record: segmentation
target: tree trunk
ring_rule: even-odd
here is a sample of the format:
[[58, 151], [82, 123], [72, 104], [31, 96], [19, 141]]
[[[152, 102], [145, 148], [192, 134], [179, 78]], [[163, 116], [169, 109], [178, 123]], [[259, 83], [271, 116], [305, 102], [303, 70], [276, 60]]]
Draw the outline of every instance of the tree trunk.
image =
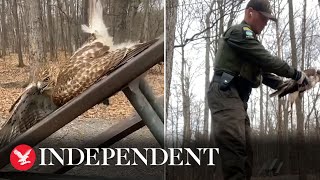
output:
[[[131, 41], [135, 41], [139, 39], [137, 39], [137, 34], [135, 34], [135, 27], [137, 22], [135, 21], [138, 10], [140, 4], [140, 0], [132, 0], [130, 6], [128, 14], [129, 14], [130, 19], [128, 25], [129, 23], [129, 29], [130, 27], [128, 34], [129, 32], [129, 38]], [[169, 16], [167, 19], [169, 20]], [[169, 3], [168, 1], [167, 4]]]
[[42, 51], [43, 53], [41, 55], [44, 61], [46, 61], [47, 45], [46, 41], [47, 41], [45, 33], [46, 29], [45, 24], [45, 19], [43, 11], [45, 11], [45, 6], [42, 6], [42, 2], [44, 1], [38, 0], [39, 2], [39, 8], [38, 6], [40, 18], [39, 20], [40, 22], [41, 33], [40, 37], [42, 38], [42, 42], [41, 40], [42, 46], [40, 46], [44, 49]]
[[210, 7], [209, 12], [207, 12], [205, 21], [206, 25], [206, 30], [207, 28], [206, 35], [206, 39], [205, 37], [206, 42], [205, 61], [205, 92], [204, 103], [205, 101], [204, 110], [204, 122], [203, 141], [206, 143], [208, 139], [209, 117], [209, 111], [207, 93], [209, 88], [210, 80], [210, 52], [211, 38], [210, 40], [211, 35], [210, 22], [210, 18], [212, 13], [212, 9], [215, 2], [213, 1], [212, 0]]
[[89, 0], [82, 0], [82, 22], [83, 24], [87, 24], [88, 26], [88, 14]]
[[53, 39], [54, 31], [54, 27], [52, 17], [52, 10], [51, 6], [52, 6], [51, 0], [47, 0], [47, 12], [48, 24], [48, 28], [49, 44], [50, 59], [52, 62], [55, 58], [55, 55], [54, 50], [55, 52], [54, 37]]
[[79, 27], [77, 27], [78, 21], [76, 10], [77, 0], [72, 0], [70, 4], [69, 3], [70, 13], [69, 19], [70, 24], [70, 28], [72, 45], [72, 53], [76, 51], [76, 49], [78, 49], [80, 45], [79, 44], [79, 36], [78, 31]]
[[301, 48], [302, 53], [301, 58], [301, 69], [304, 69], [304, 63], [305, 65], [304, 60], [305, 60], [306, 42], [306, 11], [307, 1], [304, 1], [303, 10], [302, 28], [302, 33], [301, 31], [302, 37], [301, 42], [302, 50]]
[[150, 10], [149, 0], [145, 0], [143, 4], [144, 4], [144, 13], [143, 24], [141, 32], [140, 30], [140, 35], [139, 37], [141, 38], [139, 38], [141, 42], [148, 40], [149, 36], [148, 37], [149, 33], [149, 25], [148, 27], [149, 22]]
[[167, 115], [168, 113], [169, 102], [170, 94], [170, 88], [172, 76], [173, 56], [174, 46], [177, 17], [177, 10], [178, 0], [171, 0], [166, 3], [166, 13], [167, 17], [166, 22], [166, 68], [166, 108]]
[[40, 11], [39, 6], [40, 8], [40, 2], [37, 0], [32, 0], [34, 1], [30, 1], [30, 10], [32, 10], [32, 13], [30, 13], [30, 55], [29, 53], [30, 59], [31, 72], [30, 75], [30, 80], [34, 80], [34, 73], [36, 72], [36, 68], [42, 65], [43, 61], [42, 56], [43, 58], [43, 51], [41, 34]]
[[[297, 151], [298, 149], [299, 164], [298, 164], [300, 176], [299, 175], [299, 180], [304, 180], [306, 179], [306, 175], [304, 169], [303, 159], [304, 153], [303, 155], [304, 135], [304, 127], [303, 129], [304, 123], [304, 117], [302, 107], [302, 101], [301, 97], [298, 97], [296, 101], [296, 105], [297, 125], [297, 147], [298, 145]], [[292, 64], [294, 68], [297, 68], [298, 63], [296, 42], [295, 35], [295, 30], [293, 12], [293, 4], [292, 0], [288, 0], [289, 10], [289, 20], [290, 40], [291, 44]]]
[[129, 1], [128, 0], [124, 0], [118, 1], [120, 0], [114, 0], [113, 2], [115, 10], [114, 23], [114, 43], [117, 44], [124, 42], [127, 40], [126, 31], [127, 33], [127, 26], [126, 22], [127, 16], [127, 10], [129, 3]]
[[182, 55], [181, 53], [182, 58], [181, 67], [181, 75], [180, 79], [181, 81], [182, 101], [183, 109], [182, 107], [183, 114], [184, 126], [183, 143], [183, 147], [188, 147], [191, 139], [191, 128], [190, 109], [190, 96], [189, 92], [190, 84], [189, 79], [187, 74], [186, 76], [186, 66], [187, 68], [185, 57], [185, 51], [183, 46], [181, 49]]
[[268, 98], [269, 92], [269, 87], [267, 87], [266, 90], [266, 98], [265, 113], [265, 123], [264, 134], [266, 135], [267, 134], [268, 120], [268, 115], [269, 101], [269, 96]]
[[[177, 115], [175, 121], [176, 119], [176, 126], [175, 124], [176, 128], [176, 133], [175, 137], [176, 135], [175, 146], [173, 147], [180, 147], [179, 140], [179, 135], [180, 137], [179, 130], [180, 130], [179, 123], [179, 119], [180, 115], [179, 110], [180, 112], [178, 104], [181, 104], [179, 103], [181, 102], [177, 103], [177, 109], [176, 107], [177, 113]], [[177, 100], [178, 102], [178, 97]], [[183, 139], [182, 140], [183, 142]]]
[[19, 20], [17, 10], [17, 0], [13, 0], [13, 7], [12, 11], [14, 19], [15, 26], [16, 30], [16, 36], [17, 42], [16, 47], [16, 51], [18, 54], [18, 67], [24, 67], [25, 65], [23, 61], [21, 45], [21, 37], [19, 25]]
[[[185, 51], [184, 47], [186, 46], [181, 46], [181, 63], [180, 80], [181, 84], [182, 100], [182, 109], [184, 125], [183, 132], [183, 147], [188, 147], [190, 142], [191, 134], [190, 115], [190, 111], [189, 82], [188, 76], [186, 74], [186, 68], [187, 66], [185, 56]], [[185, 41], [185, 38], [183, 33], [181, 34], [180, 35], [180, 41], [181, 43]], [[180, 26], [179, 32], [183, 32], [183, 26]], [[181, 17], [184, 18], [184, 11], [181, 12]]]
[[[302, 45], [301, 52], [301, 68], [303, 71], [305, 62], [304, 59], [305, 61], [306, 41], [306, 11], [307, 1], [304, 1], [303, 8], [303, 14], [302, 23], [301, 28], [302, 26], [301, 33], [301, 37], [302, 35], [301, 42], [301, 47]], [[302, 107], [302, 113], [304, 114], [303, 104]], [[307, 135], [306, 131], [304, 129], [304, 135]], [[309, 122], [307, 118], [306, 124], [307, 123]], [[304, 117], [303, 118], [304, 120]], [[304, 124], [303, 125], [304, 127]]]
[[217, 1], [219, 10], [219, 14], [220, 18], [219, 23], [219, 28], [218, 37], [219, 39], [221, 34], [222, 35], [224, 31], [224, 18], [223, 18], [225, 13], [225, 9], [224, 11], [225, 6], [224, 5], [225, 1], [223, 0], [221, 1]]
[[72, 53], [75, 52], [78, 47], [78, 45], [77, 40], [78, 40], [77, 36], [77, 32], [76, 28], [77, 20], [75, 10], [76, 12], [75, 7], [75, 0], [71, 0], [69, 6], [68, 4], [69, 8], [69, 22], [70, 34], [69, 34], [71, 39], [72, 51]]
[[260, 137], [263, 138], [264, 136], [264, 121], [263, 116], [264, 118], [263, 113], [263, 86], [260, 86]]
[[[70, 18], [70, 4], [69, 6], [68, 1], [64, 1], [66, 10], [66, 14], [64, 14], [68, 17], [66, 18], [67, 28], [67, 33], [65, 34], [66, 38], [66, 42], [68, 51], [70, 53], [74, 52], [73, 48], [73, 44], [71, 43], [73, 43], [72, 39], [73, 35], [72, 34], [72, 29], [71, 31], [72, 27], [70, 26], [72, 26]], [[62, 16], [64, 15], [63, 13]]]
[[20, 10], [19, 17], [21, 21], [20, 22], [20, 32], [22, 36], [21, 42], [22, 50], [25, 54], [28, 54], [28, 47], [29, 43], [28, 42], [28, 38], [24, 38], [27, 37], [29, 37], [24, 35], [28, 33], [27, 26], [29, 17], [28, 16], [29, 11], [25, 10], [27, 9], [27, 7], [25, 3], [21, 3], [20, 6], [18, 3], [18, 9]]
[[64, 26], [64, 17], [62, 12], [61, 11], [61, 10], [63, 6], [62, 2], [59, 0], [57, 0], [57, 4], [59, 9], [60, 9], [59, 13], [60, 19], [60, 25], [61, 39], [61, 43], [60, 45], [62, 46], [62, 50], [65, 52], [65, 57], [67, 56], [66, 53], [68, 49], [67, 47], [70, 47], [67, 44], [65, 36], [67, 35], [65, 35]]
[[2, 33], [1, 31], [2, 35], [2, 49], [1, 56], [5, 56], [6, 54], [6, 50], [8, 46], [7, 43], [8, 45], [7, 34], [6, 15], [6, 11], [5, 0], [2, 0], [1, 11], [2, 9], [1, 14], [1, 25]]

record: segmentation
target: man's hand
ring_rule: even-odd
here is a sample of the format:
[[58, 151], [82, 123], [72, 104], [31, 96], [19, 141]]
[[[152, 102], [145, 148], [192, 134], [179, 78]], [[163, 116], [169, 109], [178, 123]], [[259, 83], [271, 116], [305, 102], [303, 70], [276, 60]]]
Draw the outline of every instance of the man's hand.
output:
[[304, 72], [300, 71], [298, 71], [299, 76], [298, 74], [299, 77], [300, 75], [300, 78], [296, 80], [299, 85], [302, 86], [307, 86], [311, 83], [309, 78], [308, 77]]

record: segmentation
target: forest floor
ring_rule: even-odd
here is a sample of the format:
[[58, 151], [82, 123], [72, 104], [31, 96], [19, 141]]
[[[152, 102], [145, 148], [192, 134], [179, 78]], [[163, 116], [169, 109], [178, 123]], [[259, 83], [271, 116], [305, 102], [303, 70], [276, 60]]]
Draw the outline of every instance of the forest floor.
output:
[[[0, 101], [0, 120], [1, 118], [0, 125], [4, 122], [3, 119], [7, 119], [9, 115], [9, 110], [11, 106], [19, 96], [22, 92], [24, 90], [23, 86], [28, 81], [30, 68], [27, 56], [24, 56], [24, 61], [26, 66], [22, 68], [17, 67], [18, 61], [17, 54], [12, 54], [0, 59]], [[102, 104], [98, 104], [90, 109], [80, 116], [80, 118], [95, 118], [113, 120], [122, 119], [132, 114], [134, 110], [130, 103], [122, 92], [119, 92], [113, 96], [109, 99], [110, 105], [108, 106]], [[158, 96], [163, 95], [164, 89], [164, 78], [163, 65], [156, 65], [147, 72], [145, 78], [149, 84], [152, 88], [154, 93]], [[60, 60], [66, 58], [64, 54], [58, 54], [58, 59]], [[49, 63], [55, 66], [59, 63]]]

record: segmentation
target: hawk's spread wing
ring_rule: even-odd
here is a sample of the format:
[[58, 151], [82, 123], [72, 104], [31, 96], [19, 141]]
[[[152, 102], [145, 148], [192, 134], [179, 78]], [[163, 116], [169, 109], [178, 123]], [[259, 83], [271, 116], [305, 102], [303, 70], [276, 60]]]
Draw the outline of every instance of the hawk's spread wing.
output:
[[36, 85], [36, 84], [29, 85], [18, 99], [12, 108], [10, 116], [8, 120], [4, 124], [0, 130], [0, 147], [2, 147], [11, 141], [16, 137], [31, 127], [52, 112], [57, 108], [53, 103], [49, 95], [42, 93]]
[[299, 93], [301, 93], [315, 86], [315, 84], [319, 82], [320, 80], [320, 70], [317, 70], [313, 68], [309, 68], [311, 69], [304, 70], [305, 73], [309, 78], [311, 82], [308, 86], [302, 87], [301, 88], [295, 80], [291, 80], [285, 81], [279, 88], [278, 86], [278, 90], [271, 94], [270, 97], [272, 97], [278, 95], [280, 98], [287, 95], [288, 94], [290, 94], [290, 101], [292, 102], [298, 97]]

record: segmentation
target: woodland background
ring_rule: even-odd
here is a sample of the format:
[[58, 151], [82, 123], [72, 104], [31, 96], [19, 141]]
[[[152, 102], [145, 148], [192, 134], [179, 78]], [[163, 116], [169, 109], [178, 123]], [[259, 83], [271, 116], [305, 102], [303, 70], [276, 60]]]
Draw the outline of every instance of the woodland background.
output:
[[[198, 146], [211, 144], [211, 132], [213, 131], [206, 98], [206, 94], [213, 72], [213, 64], [217, 50], [218, 40], [226, 29], [234, 24], [240, 23], [244, 16], [244, 9], [248, 1], [238, 0], [171, 0], [166, 2], [166, 32], [167, 36], [166, 83], [167, 138], [168, 146], [177, 147], [194, 145]], [[264, 165], [276, 158], [282, 162], [281, 175], [299, 175], [299, 179], [305, 179], [320, 172], [319, 168], [320, 156], [320, 127], [319, 123], [320, 117], [320, 87], [318, 86], [307, 92], [292, 105], [285, 98], [281, 99], [268, 97], [274, 91], [266, 86], [261, 86], [253, 91], [250, 99], [248, 111], [251, 122], [254, 153], [254, 176], [260, 176], [260, 171]], [[319, 19], [320, 11], [320, 1], [310, 0], [270, 0], [274, 14], [278, 19], [278, 23], [269, 22], [259, 38], [263, 44], [271, 53], [280, 57], [294, 67], [300, 69], [315, 67], [320, 68], [320, 40], [319, 35], [320, 23]], [[175, 169], [167, 174], [170, 179], [211, 179], [215, 176], [213, 170], [204, 169], [198, 172], [194, 169], [181, 169], [183, 177], [175, 176], [179, 172]]]
[[[1, 55], [2, 57], [10, 53], [19, 53], [19, 66], [24, 66], [24, 60], [22, 54], [30, 54], [31, 46], [36, 46], [42, 58], [41, 61], [47, 61], [46, 56], [50, 60], [57, 60], [57, 52], [62, 51], [68, 53], [74, 52], [86, 39], [80, 28], [81, 24], [87, 24], [88, 14], [88, 0], [34, 0], [30, 1], [18, 0], [1, 0]], [[163, 18], [164, 16], [162, 0], [124, 0], [120, 1], [114, 0], [103, 0], [102, 4], [104, 8], [104, 16], [105, 22], [116, 44], [127, 41], [145, 41], [156, 37], [163, 34]], [[32, 44], [35, 42], [40, 42], [37, 44]]]

